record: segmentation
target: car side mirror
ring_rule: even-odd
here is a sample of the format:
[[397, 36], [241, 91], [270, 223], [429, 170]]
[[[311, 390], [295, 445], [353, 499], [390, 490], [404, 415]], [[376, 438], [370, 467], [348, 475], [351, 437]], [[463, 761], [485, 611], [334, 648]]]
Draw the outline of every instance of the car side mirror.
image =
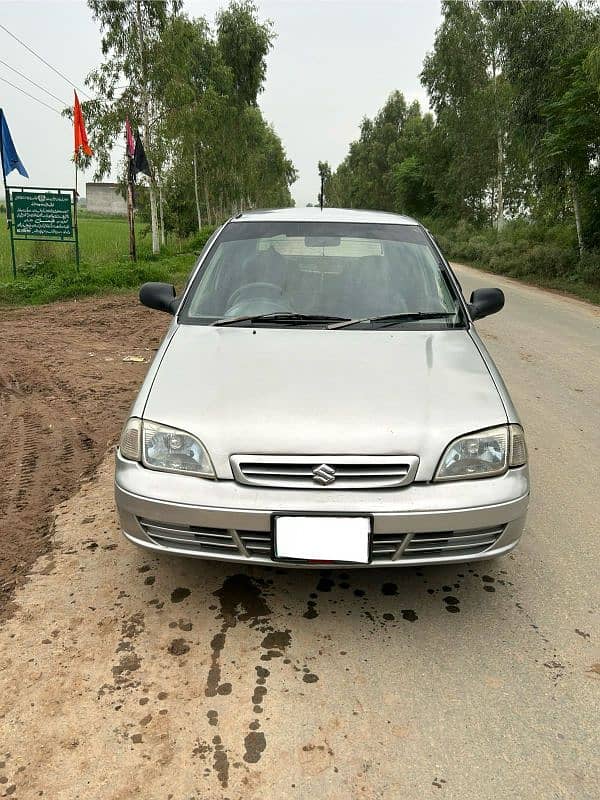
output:
[[141, 303], [149, 308], [165, 312], [171, 314], [175, 314], [179, 304], [179, 300], [176, 296], [176, 291], [174, 286], [168, 283], [156, 282], [147, 282], [140, 287], [139, 298]]
[[470, 298], [469, 309], [472, 319], [476, 320], [498, 312], [503, 308], [505, 301], [505, 297], [503, 291], [497, 288], [481, 288], [473, 291]]

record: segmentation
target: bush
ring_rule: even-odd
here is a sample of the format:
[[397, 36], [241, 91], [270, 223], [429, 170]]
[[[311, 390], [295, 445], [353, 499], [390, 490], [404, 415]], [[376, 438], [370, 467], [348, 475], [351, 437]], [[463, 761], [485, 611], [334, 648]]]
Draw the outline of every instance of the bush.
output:
[[568, 290], [595, 302], [599, 302], [600, 276], [600, 249], [588, 251], [580, 259], [574, 226], [561, 223], [549, 227], [523, 219], [508, 222], [500, 234], [492, 228], [478, 228], [467, 222], [452, 222], [438, 218], [429, 218], [424, 224], [433, 232], [440, 247], [448, 259], [483, 268], [492, 272], [530, 281], [549, 287]]
[[500, 234], [491, 228], [486, 230], [476, 229], [469, 225], [459, 223], [452, 227], [444, 226], [444, 232], [439, 238], [441, 247], [449, 258], [459, 260], [499, 273], [516, 277], [537, 276], [549, 278], [559, 278], [573, 274], [577, 264], [577, 252], [572, 232], [564, 226], [556, 226], [546, 229], [523, 220], [509, 222]]
[[583, 254], [577, 266], [577, 275], [585, 282], [595, 287], [600, 287], [600, 249], [587, 252]]
[[204, 246], [216, 228], [213, 226], [207, 226], [202, 228], [199, 232], [189, 237], [187, 241], [190, 250], [199, 252]]
[[485, 235], [481, 234], [474, 234], [465, 242], [459, 242], [458, 245], [460, 252], [459, 256], [469, 261], [477, 263], [482, 263], [489, 259], [493, 252], [493, 243], [490, 243]]

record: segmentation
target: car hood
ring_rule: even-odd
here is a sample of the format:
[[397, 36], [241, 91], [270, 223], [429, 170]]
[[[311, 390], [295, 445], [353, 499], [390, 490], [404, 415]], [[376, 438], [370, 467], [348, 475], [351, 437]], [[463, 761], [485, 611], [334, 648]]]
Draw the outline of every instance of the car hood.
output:
[[337, 330], [290, 328], [241, 328], [182, 325], [176, 330], [160, 364], [146, 402], [144, 418], [167, 424], [196, 435], [205, 444], [219, 477], [232, 478], [229, 456], [238, 454], [331, 455], [377, 455], [412, 454], [421, 458], [416, 480], [430, 480], [448, 442], [465, 433], [507, 422], [506, 412], [483, 358], [467, 331]]

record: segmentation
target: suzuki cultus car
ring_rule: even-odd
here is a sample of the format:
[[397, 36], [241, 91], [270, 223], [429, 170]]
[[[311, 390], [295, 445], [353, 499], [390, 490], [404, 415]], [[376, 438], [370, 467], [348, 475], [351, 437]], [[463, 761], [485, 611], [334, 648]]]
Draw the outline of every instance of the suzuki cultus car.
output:
[[235, 562], [306, 567], [339, 566], [405, 566], [492, 558], [512, 550], [522, 534], [530, 492], [524, 432], [503, 380], [474, 328], [473, 321], [500, 310], [505, 300], [500, 289], [478, 289], [466, 303], [453, 273], [430, 234], [413, 219], [386, 213], [306, 208], [243, 213], [225, 223], [207, 243], [180, 298], [170, 284], [146, 283], [139, 292], [142, 304], [172, 314], [172, 322], [127, 419], [116, 456], [116, 499], [123, 531], [129, 541], [153, 551]]

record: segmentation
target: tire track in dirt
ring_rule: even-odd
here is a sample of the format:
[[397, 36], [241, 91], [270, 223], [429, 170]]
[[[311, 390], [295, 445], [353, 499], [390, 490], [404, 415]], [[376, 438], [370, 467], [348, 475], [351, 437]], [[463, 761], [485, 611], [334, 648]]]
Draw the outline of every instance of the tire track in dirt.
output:
[[[135, 296], [122, 296], [94, 298], [29, 308], [3, 309], [0, 321], [0, 466], [3, 478], [0, 482], [0, 621], [11, 612], [10, 599], [16, 587], [22, 583], [32, 562], [51, 546], [52, 508], [72, 494], [81, 480], [90, 476], [108, 448], [115, 442], [128, 409], [161, 336], [160, 317], [140, 306]], [[146, 363], [123, 363], [123, 357], [133, 354], [145, 356]]]

